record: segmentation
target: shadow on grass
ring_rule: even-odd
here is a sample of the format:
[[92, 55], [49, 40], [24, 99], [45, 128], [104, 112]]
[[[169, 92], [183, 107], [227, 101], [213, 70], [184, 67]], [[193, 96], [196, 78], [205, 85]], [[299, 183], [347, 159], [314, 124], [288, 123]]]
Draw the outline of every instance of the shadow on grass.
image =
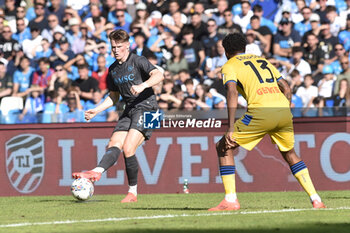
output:
[[52, 199], [47, 199], [43, 200], [37, 200], [36, 202], [44, 203], [57, 202], [74, 203], [83, 203], [100, 202], [111, 202], [108, 200], [95, 200], [95, 199], [84, 201], [75, 200], [75, 199], [70, 200], [66, 200]]
[[[334, 233], [332, 232], [341, 233], [348, 233], [350, 229], [350, 224], [343, 223], [335, 224], [327, 224], [321, 223], [316, 225], [310, 225], [296, 226], [293, 228], [280, 228], [258, 229], [224, 229], [220, 228], [214, 229], [139, 229], [139, 228], [124, 230], [110, 230], [105, 231], [101, 229], [100, 233], [116, 233], [114, 232], [123, 233], [128, 233], [132, 232], [143, 233], [180, 233], [178, 232], [188, 233], [192, 232], [197, 233], [215, 233], [219, 232], [228, 233], [269, 233], [273, 232], [284, 233], [297, 233], [295, 232], [304, 233]], [[92, 233], [98, 231], [86, 231], [86, 233]]]
[[148, 207], [150, 208], [144, 207], [131, 207], [129, 208], [124, 208], [122, 209], [137, 210], [153, 210], [151, 211], [158, 210], [186, 210], [195, 211], [208, 210], [208, 208], [199, 208], [183, 207], [174, 207], [176, 208], [172, 207]]

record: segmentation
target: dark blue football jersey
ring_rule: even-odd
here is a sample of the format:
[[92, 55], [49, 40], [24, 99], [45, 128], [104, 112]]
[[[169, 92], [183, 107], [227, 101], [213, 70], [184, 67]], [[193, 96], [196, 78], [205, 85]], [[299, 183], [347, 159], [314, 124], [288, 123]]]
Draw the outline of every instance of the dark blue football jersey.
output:
[[138, 103], [144, 100], [149, 99], [156, 99], [152, 88], [147, 88], [141, 93], [137, 96], [135, 96], [131, 93], [130, 89], [132, 85], [138, 85], [149, 79], [150, 75], [149, 74], [153, 69], [157, 69], [145, 57], [130, 53], [127, 59], [124, 63], [120, 64], [117, 60], [109, 67], [109, 73], [107, 79], [107, 83], [109, 91], [115, 91], [119, 92], [122, 97], [126, 102], [128, 104]]

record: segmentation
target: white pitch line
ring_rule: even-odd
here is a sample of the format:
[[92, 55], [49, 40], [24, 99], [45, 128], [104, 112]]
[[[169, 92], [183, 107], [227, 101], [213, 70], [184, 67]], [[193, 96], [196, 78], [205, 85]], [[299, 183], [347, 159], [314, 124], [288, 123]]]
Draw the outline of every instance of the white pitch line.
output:
[[[134, 220], [140, 220], [157, 219], [166, 218], [189, 217], [196, 217], [217, 216], [232, 215], [236, 215], [243, 214], [241, 215], [258, 214], [283, 213], [291, 212], [314, 211], [318, 211], [315, 209], [309, 208], [311, 209], [289, 209], [273, 210], [251, 211], [243, 211], [219, 212], [215, 212], [195, 214], [189, 214], [167, 215], [143, 216], [135, 217], [113, 218], [98, 219], [82, 220], [70, 220], [62, 221], [42, 222], [38, 222], [28, 223], [30, 222], [22, 223], [8, 224], [0, 225], [0, 228], [9, 228], [29, 226], [50, 225], [66, 224], [83, 223], [106, 222], [114, 222]], [[350, 207], [339, 207], [337, 208], [329, 208], [323, 209], [320, 211], [348, 210], [350, 210]]]

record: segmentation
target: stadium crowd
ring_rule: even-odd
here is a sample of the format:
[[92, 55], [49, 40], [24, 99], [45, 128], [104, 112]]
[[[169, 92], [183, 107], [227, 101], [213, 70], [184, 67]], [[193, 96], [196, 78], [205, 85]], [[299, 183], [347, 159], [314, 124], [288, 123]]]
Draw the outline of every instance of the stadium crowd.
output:
[[[116, 29], [124, 29], [129, 33], [132, 52], [146, 57], [163, 72], [165, 79], [162, 84], [154, 88], [160, 108], [167, 110], [177, 109], [192, 110], [222, 109], [226, 107], [225, 92], [220, 73], [222, 65], [227, 61], [221, 42], [227, 33], [240, 32], [245, 34], [248, 42], [246, 52], [265, 57], [279, 69], [293, 90], [292, 106], [299, 110], [294, 112], [295, 116], [337, 115], [342, 107], [350, 106], [350, 70], [349, 61], [350, 39], [350, 0], [285, 0], [281, 1], [197, 0], [102, 0], [0, 0], [0, 98], [10, 96], [23, 98], [24, 108], [21, 112], [11, 111], [2, 116], [2, 123], [37, 122], [84, 122], [82, 111], [91, 108], [100, 103], [108, 92], [106, 81], [109, 66], [114, 62], [107, 34]], [[117, 106], [96, 117], [94, 121], [115, 121], [118, 117], [116, 110], [124, 108], [122, 100]], [[239, 106], [246, 107], [245, 99], [240, 95]], [[332, 110], [322, 111], [330, 106]]]

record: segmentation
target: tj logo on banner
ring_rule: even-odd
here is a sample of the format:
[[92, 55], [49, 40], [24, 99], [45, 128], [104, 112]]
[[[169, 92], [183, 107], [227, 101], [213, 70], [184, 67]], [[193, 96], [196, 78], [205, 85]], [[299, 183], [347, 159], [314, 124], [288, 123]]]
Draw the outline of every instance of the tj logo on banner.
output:
[[5, 146], [6, 150], [6, 168], [7, 174], [11, 184], [18, 192], [23, 193], [30, 193], [37, 189], [43, 177], [44, 173], [44, 139], [42, 136], [34, 134], [22, 134], [14, 137], [7, 141]]

